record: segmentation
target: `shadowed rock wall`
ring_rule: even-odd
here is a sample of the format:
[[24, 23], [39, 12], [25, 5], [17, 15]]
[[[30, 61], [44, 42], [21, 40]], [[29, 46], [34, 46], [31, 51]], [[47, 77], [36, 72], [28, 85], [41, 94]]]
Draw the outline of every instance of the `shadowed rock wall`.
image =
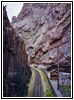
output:
[[20, 97], [18, 96], [26, 96], [27, 94], [28, 89], [27, 85], [31, 76], [31, 70], [29, 66], [28, 65], [28, 56], [25, 50], [25, 47], [24, 42], [18, 35], [10, 25], [7, 15], [7, 13], [5, 7], [3, 7], [3, 96], [5, 97], [16, 96]]

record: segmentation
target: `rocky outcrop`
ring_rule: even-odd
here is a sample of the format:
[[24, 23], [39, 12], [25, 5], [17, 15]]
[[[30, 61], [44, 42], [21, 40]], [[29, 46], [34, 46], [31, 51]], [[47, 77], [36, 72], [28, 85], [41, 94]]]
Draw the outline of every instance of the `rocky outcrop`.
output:
[[[57, 66], [58, 58], [59, 55], [59, 61], [60, 67], [63, 66], [65, 68], [69, 68], [70, 70], [71, 64], [71, 4], [69, 3], [24, 3], [24, 4], [21, 11], [16, 19], [16, 22], [11, 25], [14, 27], [15, 31], [19, 32], [19, 34], [24, 40], [26, 45], [26, 49], [29, 55], [29, 59], [30, 63], [35, 63], [39, 65], [40, 64], [45, 66], [46, 68], [46, 69], [50, 67]], [[58, 55], [58, 50], [59, 50], [59, 54]]]
[[31, 71], [29, 66], [28, 65], [28, 55], [25, 50], [25, 48], [24, 41], [20, 38], [22, 37], [19, 37], [11, 26], [8, 19], [7, 14], [5, 7], [3, 7], [3, 96], [6, 97], [23, 96], [23, 95], [26, 96], [27, 94], [28, 89], [27, 85], [29, 81], [31, 75]]
[[13, 16], [12, 18], [12, 22], [15, 22], [16, 20], [16, 16]]

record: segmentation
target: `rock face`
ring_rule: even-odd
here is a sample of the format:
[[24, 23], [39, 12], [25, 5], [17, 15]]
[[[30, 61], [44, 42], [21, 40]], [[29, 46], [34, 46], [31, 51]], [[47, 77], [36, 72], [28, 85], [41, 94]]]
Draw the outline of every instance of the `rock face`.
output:
[[[57, 66], [58, 62], [58, 55], [59, 57], [59, 61], [60, 67], [69, 68], [68, 71], [70, 71], [71, 63], [71, 4], [69, 3], [24, 3], [21, 11], [16, 19], [16, 22], [11, 25], [14, 27], [15, 31], [19, 32], [19, 35], [24, 39], [26, 46], [26, 51], [27, 51], [29, 55], [29, 59], [30, 63], [34, 63], [40, 65], [40, 64], [45, 66], [46, 69], [55, 66]], [[58, 53], [59, 50], [59, 55]]]
[[3, 96], [5, 97], [16, 96], [20, 97], [18, 96], [23, 96], [24, 94], [24, 97], [27, 93], [27, 89], [28, 89], [27, 85], [29, 81], [31, 75], [31, 71], [28, 65], [28, 56], [25, 50], [24, 42], [21, 38], [21, 37], [18, 36], [14, 30], [10, 25], [7, 15], [7, 13], [5, 7], [3, 7]]
[[16, 20], [16, 16], [13, 16], [12, 18], [12, 22], [15, 22]]

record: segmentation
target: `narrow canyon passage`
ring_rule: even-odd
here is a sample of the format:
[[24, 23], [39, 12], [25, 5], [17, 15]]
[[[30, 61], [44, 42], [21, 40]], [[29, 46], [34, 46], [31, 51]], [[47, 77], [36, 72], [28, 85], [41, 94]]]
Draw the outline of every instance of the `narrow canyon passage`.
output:
[[39, 73], [36, 69], [33, 69], [35, 73], [35, 79], [34, 86], [33, 90], [32, 97], [43, 97], [44, 94], [43, 91], [42, 83], [40, 74]]
[[[71, 95], [71, 3], [27, 3], [23, 2], [23, 5], [17, 17], [13, 14], [11, 21], [9, 19], [8, 13], [12, 13], [7, 10], [8, 9], [8, 5], [3, 6], [3, 97], [55, 97], [55, 95], [53, 89], [51, 85], [53, 85], [53, 87], [57, 86], [54, 81], [61, 80], [57, 83], [63, 88], [64, 91], [64, 87], [70, 90], [66, 92], [69, 92], [69, 98]], [[13, 12], [17, 11], [14, 7], [10, 8], [14, 10]], [[60, 98], [60, 95], [56, 96]], [[56, 94], [56, 89], [54, 89]], [[52, 84], [50, 83], [51, 80]], [[58, 74], [59, 71], [59, 76]]]

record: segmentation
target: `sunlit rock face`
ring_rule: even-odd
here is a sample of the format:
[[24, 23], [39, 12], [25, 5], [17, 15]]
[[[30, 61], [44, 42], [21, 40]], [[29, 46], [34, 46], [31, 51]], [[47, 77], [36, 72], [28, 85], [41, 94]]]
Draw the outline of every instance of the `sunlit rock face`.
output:
[[[30, 63], [43, 64], [48, 68], [51, 66], [52, 68], [52, 64], [57, 66], [58, 62], [57, 56], [59, 56], [59, 62], [60, 66], [64, 66], [65, 67], [70, 68], [71, 64], [71, 4], [69, 3], [24, 3], [22, 9], [19, 14], [17, 18], [15, 23], [12, 23], [13, 28], [14, 26], [15, 31], [19, 32], [19, 35], [24, 39], [26, 46], [26, 51], [27, 51], [29, 55], [29, 59]], [[59, 50], [59, 55], [58, 52], [58, 48]]]
[[6, 97], [23, 96], [24, 94], [24, 97], [27, 93], [27, 89], [28, 89], [27, 85], [29, 81], [31, 75], [31, 71], [28, 65], [28, 56], [25, 50], [24, 42], [21, 38], [21, 37], [18, 36], [14, 30], [10, 25], [7, 15], [7, 13], [5, 7], [3, 7], [3, 96]]

